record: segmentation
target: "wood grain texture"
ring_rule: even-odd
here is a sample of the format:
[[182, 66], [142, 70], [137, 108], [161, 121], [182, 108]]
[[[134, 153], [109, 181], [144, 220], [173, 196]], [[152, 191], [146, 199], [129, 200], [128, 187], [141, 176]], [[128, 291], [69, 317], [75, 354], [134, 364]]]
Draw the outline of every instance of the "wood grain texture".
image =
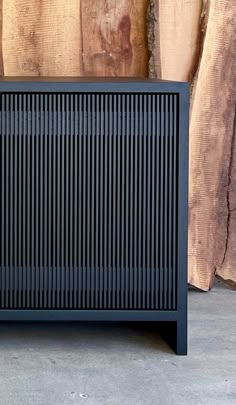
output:
[[4, 72], [6, 76], [11, 75], [23, 75], [36, 76], [40, 74], [40, 63], [41, 57], [39, 44], [40, 40], [39, 34], [41, 15], [41, 3], [36, 0], [20, 0], [16, 2], [15, 0], [3, 1], [3, 33], [2, 44], [3, 50]]
[[2, 47], [2, 23], [3, 9], [2, 11], [3, 4], [3, 0], [0, 0], [0, 76], [3, 76], [4, 74], [3, 56]]
[[40, 0], [8, 0], [3, 2], [3, 55], [5, 75], [11, 75], [34, 76], [42, 75], [57, 76], [63, 75], [67, 76], [80, 74], [81, 51], [80, 40], [81, 36], [80, 15], [80, 0], [71, 0], [67, 2], [63, 0]]
[[221, 265], [217, 270], [216, 275], [223, 281], [232, 288], [236, 291], [236, 109], [235, 107], [234, 116], [233, 131], [231, 145], [231, 151], [228, 169], [228, 180], [226, 193], [227, 207], [227, 233], [226, 238], [225, 249], [223, 259]]
[[234, 130], [236, 98], [236, 71], [235, 67], [236, 53], [236, 27], [233, 23], [236, 19], [236, 9], [230, 0], [194, 0], [190, 1], [182, 0], [173, 1], [169, 0], [151, 0], [150, 4], [149, 19], [154, 20], [154, 32], [155, 70], [152, 61], [152, 35], [149, 34], [149, 47], [151, 51], [150, 73], [163, 79], [178, 80], [187, 80], [191, 82], [190, 141], [189, 209], [189, 283], [204, 290], [208, 290], [212, 286], [215, 274], [229, 282], [231, 287], [236, 279], [236, 221], [235, 203], [236, 199], [235, 146]]
[[159, 37], [161, 74], [161, 78], [168, 80], [190, 80], [194, 74], [198, 60], [199, 48], [199, 35], [200, 19], [202, 7], [202, 0], [175, 0], [160, 0], [156, 3], [158, 10], [158, 24], [156, 24], [156, 37]]
[[146, 76], [148, 73], [148, 58], [146, 28], [146, 22], [147, 0], [81, 0], [82, 36], [83, 70], [84, 75], [115, 76]]
[[216, 0], [210, 4], [208, 21], [193, 103], [190, 127], [190, 171], [189, 194], [189, 283], [207, 291], [212, 284], [214, 273], [221, 273], [222, 266], [230, 268], [230, 273], [235, 272], [236, 266], [235, 255], [232, 247], [236, 232], [232, 229], [234, 215], [230, 212], [231, 206], [231, 197], [232, 179], [231, 172], [235, 150], [233, 146], [233, 124], [235, 115], [236, 97], [236, 72], [235, 68], [236, 52], [236, 34], [235, 29], [236, 9], [230, 0]]
[[42, 55], [41, 75], [46, 76], [78, 76], [82, 74], [81, 36], [81, 23], [80, 0], [71, 0], [67, 1], [63, 0], [44, 0], [42, 3], [42, 13], [41, 26], [43, 41], [43, 45], [41, 49]]

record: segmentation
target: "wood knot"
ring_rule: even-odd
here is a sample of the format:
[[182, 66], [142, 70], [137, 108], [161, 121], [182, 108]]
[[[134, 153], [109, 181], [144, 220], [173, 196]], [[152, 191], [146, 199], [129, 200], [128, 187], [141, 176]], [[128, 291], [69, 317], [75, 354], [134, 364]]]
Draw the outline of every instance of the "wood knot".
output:
[[130, 64], [132, 61], [133, 54], [131, 40], [130, 42], [131, 25], [131, 21], [129, 16], [128, 15], [124, 15], [120, 21], [118, 27], [119, 38], [120, 46], [120, 55], [123, 60], [127, 63]]

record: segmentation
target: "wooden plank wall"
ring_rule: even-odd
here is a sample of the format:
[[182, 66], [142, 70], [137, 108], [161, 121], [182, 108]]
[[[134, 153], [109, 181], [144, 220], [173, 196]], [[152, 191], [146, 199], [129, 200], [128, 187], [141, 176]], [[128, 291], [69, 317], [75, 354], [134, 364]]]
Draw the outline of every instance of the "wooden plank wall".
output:
[[232, 287], [236, 289], [236, 151], [235, 142], [236, 70], [235, 66], [236, 54], [236, 7], [231, 0], [49, 0], [0, 0], [0, 75], [45, 76], [107, 75], [112, 76], [150, 76], [164, 79], [187, 80], [191, 81], [190, 157], [189, 206], [189, 283], [206, 291], [211, 287], [215, 274]]
[[212, 286], [215, 274], [232, 287], [236, 288], [236, 150], [235, 146], [236, 86], [236, 7], [231, 0], [195, 0], [189, 1], [179, 0], [174, 2], [170, 0], [151, 0], [151, 12], [154, 22], [154, 39], [150, 42], [152, 75], [166, 79], [187, 80], [191, 82], [190, 141], [189, 210], [189, 283], [206, 291]]

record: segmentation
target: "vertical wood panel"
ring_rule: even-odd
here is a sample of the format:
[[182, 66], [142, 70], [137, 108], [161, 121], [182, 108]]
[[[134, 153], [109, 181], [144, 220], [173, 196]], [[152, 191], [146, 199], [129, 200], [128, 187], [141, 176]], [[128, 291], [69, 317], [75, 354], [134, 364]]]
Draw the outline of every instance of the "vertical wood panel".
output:
[[42, 0], [42, 15], [41, 26], [43, 43], [41, 47], [42, 56], [41, 75], [44, 76], [72, 76], [81, 75], [81, 27], [80, 0], [49, 0]]
[[71, 0], [67, 2], [63, 0], [44, 0], [40, 1], [36, 0], [8, 0], [3, 2], [3, 45], [4, 67], [5, 75], [10, 75], [35, 76], [40, 75], [44, 76], [63, 75], [80, 75], [80, 62], [81, 58], [80, 45], [81, 30], [80, 21], [80, 0]]
[[194, 72], [198, 57], [199, 47], [199, 26], [202, 7], [202, 0], [192, 0], [188, 1], [184, 0], [178, 0], [173, 2], [173, 0], [159, 0], [158, 15], [159, 20], [158, 21], [157, 28], [159, 32], [160, 52], [161, 78], [168, 80], [190, 80]]
[[4, 71], [5, 75], [23, 75], [36, 76], [40, 74], [41, 51], [40, 46], [40, 37], [39, 33], [40, 29], [41, 13], [41, 3], [36, 0], [21, 0], [17, 1], [13, 0], [3, 1], [3, 38], [2, 45], [3, 49]]
[[2, 29], [3, 11], [2, 6], [3, 8], [3, 0], [0, 0], [0, 76], [3, 76], [4, 74], [3, 58], [2, 47]]
[[82, 41], [83, 69], [85, 75], [103, 75], [114, 76], [137, 75], [147, 75], [148, 57], [147, 51], [146, 26], [146, 18], [147, 0], [109, 0], [105, 1], [97, 0], [82, 0], [81, 5], [82, 29]]
[[[154, 26], [155, 54], [159, 61], [156, 65], [155, 75], [159, 74], [162, 79], [179, 80], [191, 80], [192, 86], [190, 132], [190, 165], [189, 188], [189, 282], [202, 289], [207, 290], [211, 287], [215, 274], [230, 281], [231, 286], [236, 280], [236, 261], [235, 186], [235, 138], [234, 131], [236, 96], [235, 92], [236, 80], [235, 60], [236, 56], [236, 30], [234, 22], [236, 18], [236, 9], [230, 0], [217, 0], [211, 2], [207, 0], [191, 1], [179, 0], [175, 2], [168, 0], [150, 1], [153, 8], [149, 14], [157, 17]], [[153, 74], [153, 65], [149, 69]]]
[[[233, 155], [233, 124], [235, 117], [236, 93], [236, 72], [235, 68], [236, 52], [236, 30], [235, 26], [236, 14], [236, 9], [230, 0], [218, 0], [210, 3], [208, 22], [201, 61], [197, 80], [190, 124], [190, 155], [189, 220], [189, 281], [200, 288], [208, 289], [211, 284], [211, 276], [216, 272], [220, 272], [225, 263], [225, 258], [230, 254], [229, 250], [231, 246], [228, 241], [235, 237], [236, 227], [231, 230], [233, 218], [230, 211], [233, 207], [229, 201], [232, 194], [231, 172]], [[236, 281], [236, 263], [235, 256], [229, 264]]]

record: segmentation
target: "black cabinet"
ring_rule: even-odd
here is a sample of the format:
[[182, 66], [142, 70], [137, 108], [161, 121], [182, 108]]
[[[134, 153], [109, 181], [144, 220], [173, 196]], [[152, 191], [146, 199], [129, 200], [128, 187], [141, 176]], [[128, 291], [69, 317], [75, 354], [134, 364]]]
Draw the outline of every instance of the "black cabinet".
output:
[[186, 353], [187, 313], [186, 303], [187, 287], [187, 187], [188, 151], [188, 85], [184, 83], [162, 82], [134, 79], [34, 79], [2, 78], [0, 82], [0, 154], [1, 158], [0, 177], [0, 320], [128, 320], [167, 321], [167, 335], [173, 340], [177, 353]]

